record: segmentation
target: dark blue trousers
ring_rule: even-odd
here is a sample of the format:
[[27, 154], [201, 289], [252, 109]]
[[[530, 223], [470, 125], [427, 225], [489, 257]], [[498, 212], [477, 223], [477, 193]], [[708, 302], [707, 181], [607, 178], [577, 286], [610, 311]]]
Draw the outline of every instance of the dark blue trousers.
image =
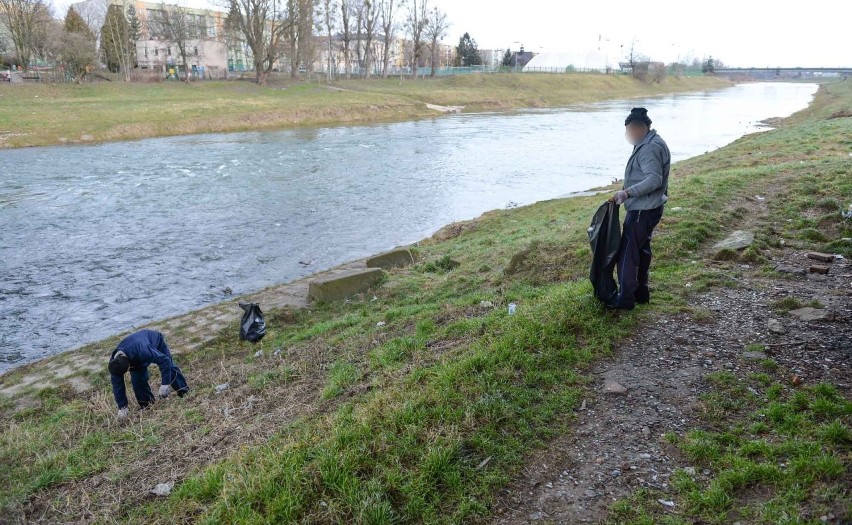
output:
[[648, 297], [649, 271], [652, 257], [651, 242], [653, 231], [661, 219], [663, 212], [663, 206], [649, 210], [638, 210], [628, 211], [625, 218], [622, 233], [621, 244], [617, 259], [618, 289], [617, 304], [622, 307], [633, 307], [637, 299]]
[[[142, 409], [155, 402], [155, 397], [149, 385], [149, 374], [147, 366], [139, 369], [130, 368], [131, 385], [138, 403]], [[188, 390], [188, 385], [179, 367], [172, 360], [171, 376], [173, 379], [170, 385], [174, 390], [179, 392]], [[170, 350], [164, 339], [160, 336], [157, 347], [157, 350], [171, 358]]]

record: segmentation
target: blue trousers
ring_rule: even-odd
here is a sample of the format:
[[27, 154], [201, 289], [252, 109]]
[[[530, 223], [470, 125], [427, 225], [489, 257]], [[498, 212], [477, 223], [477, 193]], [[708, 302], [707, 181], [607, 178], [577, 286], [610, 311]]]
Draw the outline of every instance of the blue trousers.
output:
[[[131, 384], [135, 397], [141, 408], [145, 408], [155, 402], [155, 397], [150, 387], [148, 367], [138, 369], [129, 369], [130, 374]], [[171, 375], [173, 379], [170, 385], [177, 392], [184, 392], [188, 391], [188, 385], [179, 367], [172, 362]], [[171, 358], [170, 350], [164, 339], [161, 336], [158, 343], [157, 350]]]
[[628, 211], [625, 218], [622, 233], [621, 244], [617, 259], [618, 289], [617, 304], [622, 307], [634, 307], [637, 298], [648, 297], [649, 271], [652, 257], [651, 242], [653, 231], [661, 219], [663, 212], [663, 206], [649, 210], [638, 210]]

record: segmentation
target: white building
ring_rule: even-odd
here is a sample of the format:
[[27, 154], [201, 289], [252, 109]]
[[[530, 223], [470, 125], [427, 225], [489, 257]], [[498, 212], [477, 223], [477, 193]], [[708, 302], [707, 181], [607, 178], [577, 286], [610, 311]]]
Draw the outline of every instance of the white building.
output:
[[608, 57], [600, 51], [590, 51], [586, 52], [563, 53], [553, 52], [543, 52], [534, 56], [523, 68], [523, 72], [568, 72], [573, 70], [582, 71], [591, 70], [604, 72], [618, 68], [614, 57]]

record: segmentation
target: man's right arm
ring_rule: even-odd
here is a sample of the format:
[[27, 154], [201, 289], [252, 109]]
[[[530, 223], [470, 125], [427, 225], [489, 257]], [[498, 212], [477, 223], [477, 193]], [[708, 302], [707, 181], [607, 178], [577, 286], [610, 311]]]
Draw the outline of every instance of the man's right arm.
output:
[[111, 374], [111, 381], [114, 397], [119, 409], [127, 408], [128, 404], [125, 385], [124, 376], [119, 376]]

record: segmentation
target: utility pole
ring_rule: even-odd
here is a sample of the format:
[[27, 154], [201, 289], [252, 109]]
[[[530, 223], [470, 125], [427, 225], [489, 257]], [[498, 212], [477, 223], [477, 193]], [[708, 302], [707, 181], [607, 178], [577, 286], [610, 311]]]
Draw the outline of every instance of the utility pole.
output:
[[[518, 72], [518, 55], [519, 51], [516, 51], [514, 55], [515, 60], [514, 61], [514, 72]], [[514, 44], [519, 44], [520, 46], [520, 52], [523, 52], [523, 45], [520, 41], [515, 41]]]

